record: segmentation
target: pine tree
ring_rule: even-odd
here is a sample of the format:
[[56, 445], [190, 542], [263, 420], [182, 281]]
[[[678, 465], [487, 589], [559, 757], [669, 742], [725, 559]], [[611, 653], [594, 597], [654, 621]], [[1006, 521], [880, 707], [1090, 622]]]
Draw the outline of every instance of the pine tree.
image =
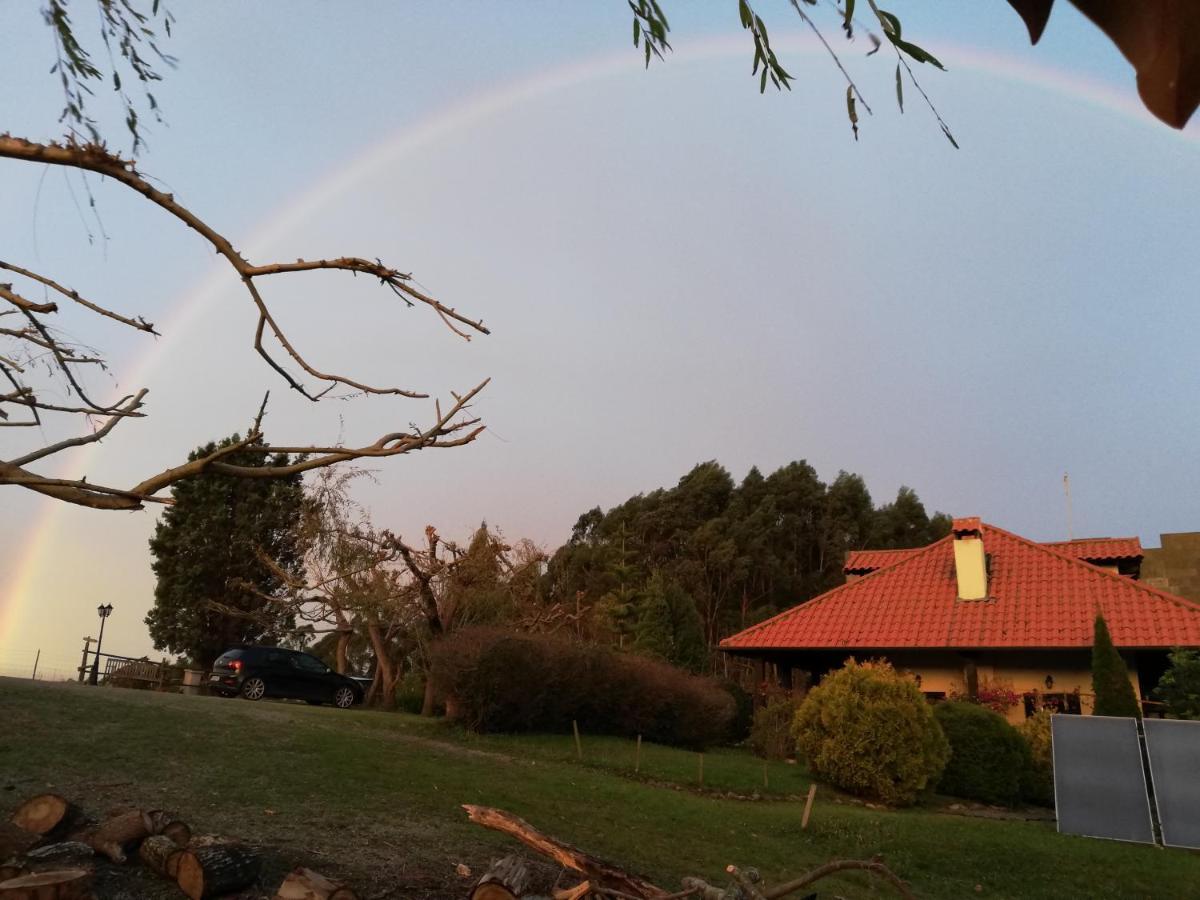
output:
[[668, 604], [672, 613], [673, 645], [670, 659], [674, 664], [693, 672], [702, 672], [708, 661], [708, 648], [704, 635], [704, 628], [702, 619], [694, 601], [682, 588], [672, 583], [667, 590]]
[[1128, 717], [1141, 717], [1141, 708], [1133, 689], [1125, 663], [1112, 642], [1107, 625], [1102, 615], [1098, 614], [1095, 621], [1092, 654], [1092, 680], [1094, 699], [1093, 715]]
[[660, 572], [655, 572], [648, 582], [641, 603], [634, 635], [634, 649], [639, 653], [665, 660], [671, 659], [673, 647], [673, 620], [665, 580]]
[[[299, 576], [302, 556], [297, 530], [304, 502], [299, 473], [281, 478], [242, 478], [209, 471], [172, 487], [173, 504], [165, 509], [149, 543], [156, 577], [154, 605], [145, 620], [156, 648], [184, 655], [196, 664], [208, 667], [222, 651], [238, 644], [280, 640], [295, 622], [284, 606], [269, 599], [286, 593], [279, 572]], [[240, 466], [287, 465], [288, 456], [234, 451], [225, 460]], [[237, 436], [196, 449], [188, 458], [196, 459], [238, 442]], [[263, 555], [274, 562], [275, 569], [263, 562]]]

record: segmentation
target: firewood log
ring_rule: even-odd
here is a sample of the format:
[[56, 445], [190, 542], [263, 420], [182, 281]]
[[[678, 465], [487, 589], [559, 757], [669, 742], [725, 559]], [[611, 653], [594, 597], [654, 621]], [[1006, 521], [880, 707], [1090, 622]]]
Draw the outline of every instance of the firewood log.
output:
[[496, 861], [478, 881], [470, 894], [470, 900], [517, 900], [529, 890], [532, 878], [527, 866], [518, 857], [511, 855]]
[[138, 855], [143, 864], [156, 874], [176, 880], [177, 874], [177, 865], [173, 873], [168, 874], [168, 862], [172, 856], [182, 852], [179, 847], [172, 839], [164, 835], [151, 835], [143, 840], [138, 850]]
[[85, 842], [115, 863], [124, 863], [127, 859], [125, 851], [134, 847], [150, 834], [151, 817], [139, 810], [130, 810], [102, 823], [84, 837]]
[[45, 837], [50, 837], [65, 832], [78, 817], [79, 809], [57, 794], [48, 793], [35, 796], [22, 803], [13, 814], [10, 821], [18, 827]]
[[298, 867], [289, 874], [276, 893], [274, 900], [357, 900], [357, 895], [351, 890], [343, 885], [332, 881], [319, 873], [304, 867]]
[[0, 900], [89, 900], [92, 896], [90, 892], [92, 873], [84, 869], [67, 869], [21, 876], [0, 883]]
[[52, 860], [61, 866], [74, 864], [85, 863], [94, 856], [94, 849], [89, 845], [79, 841], [64, 841], [38, 847], [25, 853], [25, 858], [30, 861], [43, 861]]
[[188, 848], [180, 852], [178, 860], [177, 881], [182, 891], [192, 900], [197, 900], [235, 892], [249, 885], [257, 878], [261, 865], [261, 859], [257, 851], [243, 845], [230, 844]]
[[162, 827], [158, 833], [169, 838], [179, 847], [187, 846], [192, 837], [190, 828], [187, 824], [179, 820], [172, 820]]
[[14, 861], [6, 864], [0, 864], [0, 883], [29, 873], [28, 868]]
[[0, 860], [8, 860], [9, 858], [22, 855], [42, 841], [42, 836], [34, 832], [28, 831], [10, 822], [0, 821]]

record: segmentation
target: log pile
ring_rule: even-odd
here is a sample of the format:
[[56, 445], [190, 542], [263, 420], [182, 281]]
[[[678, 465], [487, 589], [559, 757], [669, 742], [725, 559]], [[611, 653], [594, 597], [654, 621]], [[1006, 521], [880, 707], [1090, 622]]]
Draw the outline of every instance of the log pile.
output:
[[[261, 868], [260, 852], [241, 842], [214, 835], [193, 835], [189, 825], [160, 810], [125, 809], [111, 810], [102, 821], [85, 821], [78, 807], [56, 794], [42, 794], [23, 802], [8, 821], [0, 822], [0, 900], [94, 900], [92, 886], [97, 864], [119, 866], [141, 865], [147, 871], [178, 886], [181, 895], [196, 900], [228, 896], [257, 884]], [[358, 900], [352, 889], [309, 869], [299, 868], [289, 874], [275, 896], [277, 900]]]

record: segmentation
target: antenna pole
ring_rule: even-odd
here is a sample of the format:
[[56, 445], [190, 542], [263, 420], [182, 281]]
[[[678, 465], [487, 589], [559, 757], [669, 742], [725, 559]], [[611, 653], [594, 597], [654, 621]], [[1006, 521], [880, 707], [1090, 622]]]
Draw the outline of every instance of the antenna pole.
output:
[[1069, 473], [1064, 473], [1063, 480], [1063, 484], [1065, 500], [1068, 540], [1073, 540], [1073, 520], [1069, 480]]

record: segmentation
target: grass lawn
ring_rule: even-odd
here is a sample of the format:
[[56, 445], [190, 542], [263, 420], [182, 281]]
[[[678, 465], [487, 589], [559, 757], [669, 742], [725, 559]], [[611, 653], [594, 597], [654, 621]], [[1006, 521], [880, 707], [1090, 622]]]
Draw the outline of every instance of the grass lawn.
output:
[[[584, 736], [584, 765], [577, 764], [571, 736], [474, 737], [413, 716], [309, 707], [301, 704], [228, 700], [0, 679], [0, 813], [49, 785], [97, 813], [124, 803], [175, 810], [197, 830], [240, 836], [270, 849], [284, 867], [302, 863], [349, 879], [364, 895], [438, 898], [463, 897], [468, 883], [453, 871], [461, 861], [477, 872], [493, 857], [517, 848], [512, 841], [468, 823], [459, 804], [476, 803], [511, 810], [541, 829], [674, 888], [682, 875], [695, 874], [720, 882], [724, 864], [756, 865], [770, 881], [797, 874], [830, 858], [880, 855], [923, 897], [1094, 898], [1187, 897], [1200, 895], [1200, 855], [1058, 835], [1052, 824], [965, 818], [926, 810], [888, 811], [832, 802], [830, 792], [820, 791], [810, 827], [801, 831], [799, 795], [808, 787], [807, 775], [796, 766], [773, 765], [768, 771], [771, 799], [746, 800], [679, 789], [697, 779], [696, 754], [644, 745], [642, 781], [631, 777], [633, 742]], [[705, 787], [736, 794], [762, 793], [762, 762], [736, 750], [705, 755]], [[822, 890], [849, 897], [889, 897], [887, 889], [854, 875], [824, 881]]]

